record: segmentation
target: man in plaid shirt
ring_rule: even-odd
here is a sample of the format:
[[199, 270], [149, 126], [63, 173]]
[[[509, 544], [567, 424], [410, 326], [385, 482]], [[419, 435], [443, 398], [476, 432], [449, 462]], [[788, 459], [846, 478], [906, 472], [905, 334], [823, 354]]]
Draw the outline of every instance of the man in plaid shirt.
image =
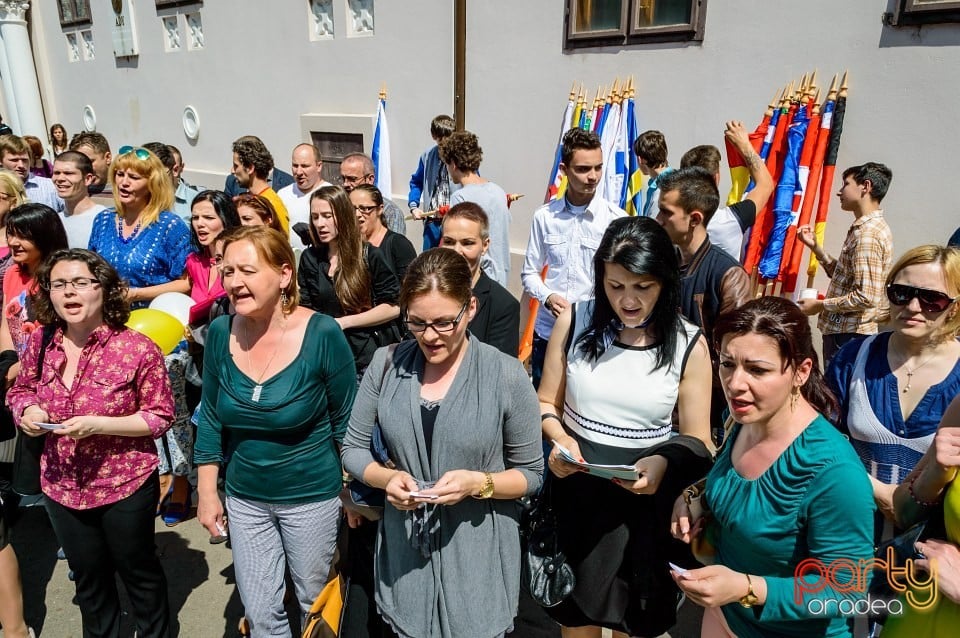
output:
[[815, 233], [809, 225], [800, 226], [798, 235], [801, 242], [810, 248], [820, 262], [831, 281], [824, 299], [802, 299], [798, 303], [807, 316], [819, 314], [818, 326], [823, 336], [823, 363], [824, 369], [842, 345], [861, 336], [878, 333], [878, 324], [887, 320], [889, 309], [883, 285], [892, 265], [893, 253], [893, 242], [891, 230], [884, 219], [880, 204], [888, 189], [892, 176], [890, 169], [883, 164], [869, 162], [862, 165], [849, 168], [843, 172], [843, 184], [838, 194], [842, 210], [853, 212], [855, 219], [849, 230], [837, 260], [826, 253], [816, 239]]

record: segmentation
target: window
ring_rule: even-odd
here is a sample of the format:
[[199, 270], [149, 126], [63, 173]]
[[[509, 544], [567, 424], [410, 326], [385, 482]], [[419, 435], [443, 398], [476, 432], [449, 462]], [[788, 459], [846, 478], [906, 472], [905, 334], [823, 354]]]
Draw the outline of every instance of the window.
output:
[[948, 0], [895, 0], [893, 12], [884, 15], [885, 22], [892, 26], [909, 26], [953, 22], [960, 22], [960, 1]]
[[702, 40], [706, 0], [566, 0], [566, 20], [565, 49], [573, 48], [618, 45], [652, 42]]
[[91, 19], [90, 5], [89, 0], [58, 0], [58, 8], [61, 27], [90, 23]]

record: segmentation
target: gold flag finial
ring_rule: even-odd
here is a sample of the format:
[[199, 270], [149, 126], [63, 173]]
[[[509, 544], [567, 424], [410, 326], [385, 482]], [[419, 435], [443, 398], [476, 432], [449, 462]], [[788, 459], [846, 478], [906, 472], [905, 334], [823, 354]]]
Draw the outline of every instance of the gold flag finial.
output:
[[379, 92], [379, 99], [384, 100], [387, 98], [387, 87], [385, 83], [386, 82], [383, 82], [381, 88]]
[[848, 76], [848, 70], [845, 70], [842, 78], [839, 93], [839, 97], [846, 97], [848, 88], [848, 82], [847, 84]]

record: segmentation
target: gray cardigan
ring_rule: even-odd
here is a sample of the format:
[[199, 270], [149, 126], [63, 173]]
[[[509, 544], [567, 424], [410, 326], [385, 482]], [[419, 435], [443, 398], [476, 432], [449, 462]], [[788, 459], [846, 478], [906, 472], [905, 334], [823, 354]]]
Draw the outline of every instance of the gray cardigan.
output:
[[[467, 354], [438, 410], [430, 457], [426, 452], [420, 413], [420, 379], [425, 361], [416, 341], [401, 342], [387, 364], [388, 348], [378, 349], [359, 388], [342, 451], [344, 469], [357, 478], [374, 459], [369, 450], [372, 429], [379, 420], [391, 460], [418, 480], [436, 481], [448, 470], [463, 469], [494, 472], [517, 468], [527, 480], [527, 495], [539, 490], [543, 468], [539, 407], [536, 395], [519, 361], [470, 336]], [[377, 604], [382, 616], [401, 637], [490, 638], [511, 629], [517, 611], [520, 573], [519, 509], [515, 501], [466, 499], [454, 506], [425, 505], [414, 513], [400, 511], [387, 504], [380, 524], [375, 563]], [[415, 518], [425, 519], [426, 534], [417, 534]]]

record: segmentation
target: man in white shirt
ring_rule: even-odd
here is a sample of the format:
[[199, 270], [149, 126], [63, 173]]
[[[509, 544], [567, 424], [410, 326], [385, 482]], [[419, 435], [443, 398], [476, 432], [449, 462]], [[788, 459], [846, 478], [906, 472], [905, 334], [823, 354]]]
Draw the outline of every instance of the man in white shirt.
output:
[[290, 240], [292, 247], [296, 250], [303, 250], [305, 245], [301, 238], [294, 230], [294, 225], [298, 223], [310, 224], [310, 197], [313, 192], [322, 187], [332, 185], [321, 178], [323, 164], [321, 152], [314, 144], [303, 143], [298, 145], [293, 149], [291, 161], [291, 173], [294, 179], [293, 183], [280, 189], [278, 195], [286, 207], [290, 217]]
[[46, 205], [58, 212], [62, 212], [64, 208], [64, 202], [58, 195], [50, 179], [30, 174], [33, 158], [30, 147], [21, 137], [14, 135], [2, 135], [0, 139], [0, 166], [17, 174], [24, 186], [29, 201]]
[[[552, 331], [555, 320], [570, 304], [592, 298], [594, 286], [593, 258], [607, 227], [611, 221], [626, 214], [623, 210], [597, 195], [597, 187], [601, 182], [603, 162], [600, 138], [595, 133], [576, 128], [565, 132], [562, 143], [560, 170], [568, 178], [564, 198], [552, 200], [535, 211], [521, 276], [524, 290], [541, 304], [535, 323], [532, 363], [534, 385], [539, 385], [547, 341]], [[541, 279], [541, 272], [546, 265], [546, 276]]]
[[65, 209], [61, 217], [68, 239], [68, 245], [72, 248], [87, 248], [94, 221], [99, 212], [105, 210], [104, 206], [93, 201], [89, 195], [88, 188], [96, 178], [91, 160], [83, 153], [76, 151], [66, 151], [57, 156], [54, 162], [52, 180], [58, 194], [65, 203]]

